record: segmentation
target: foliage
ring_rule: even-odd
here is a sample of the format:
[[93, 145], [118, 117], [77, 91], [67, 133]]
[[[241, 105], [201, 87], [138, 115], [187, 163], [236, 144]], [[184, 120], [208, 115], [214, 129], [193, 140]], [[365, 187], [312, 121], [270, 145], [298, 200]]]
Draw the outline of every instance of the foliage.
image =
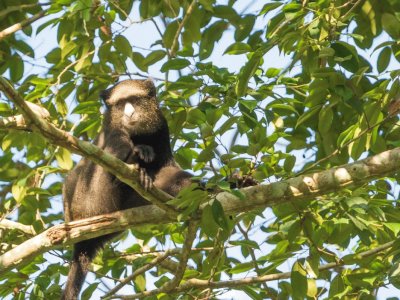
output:
[[[52, 124], [84, 139], [93, 139], [101, 125], [99, 92], [118, 79], [153, 76], [159, 88], [159, 99], [168, 120], [176, 159], [182, 167], [207, 177], [209, 185], [229, 190], [225, 179], [236, 172], [264, 183], [290, 177], [296, 174], [340, 165], [399, 146], [400, 129], [395, 109], [399, 92], [400, 32], [400, 2], [396, 0], [241, 1], [189, 0], [174, 1], [164, 0], [121, 1], [59, 0], [41, 4], [34, 0], [2, 0], [0, 4], [0, 31], [45, 10], [45, 17], [0, 41], [0, 73], [11, 81], [26, 100], [38, 103], [50, 111]], [[198, 235], [184, 279], [196, 278], [214, 281], [272, 274], [290, 271], [291, 275], [278, 283], [239, 285], [227, 295], [242, 291], [252, 299], [313, 299], [321, 296], [333, 299], [354, 298], [373, 299], [380, 287], [390, 284], [400, 289], [398, 246], [365, 256], [359, 254], [395, 240], [400, 230], [400, 212], [394, 178], [378, 179], [356, 190], [345, 190], [297, 204], [285, 203], [263, 210], [226, 217], [219, 202], [208, 198], [204, 191], [184, 191], [175, 203], [188, 215], [206, 202]], [[63, 220], [60, 196], [63, 177], [77, 159], [64, 149], [53, 145], [39, 135], [23, 131], [0, 130], [1, 155], [0, 160], [0, 216], [34, 227], [36, 233]], [[109, 245], [92, 265], [96, 281], [85, 287], [83, 298], [89, 299], [102, 278], [107, 277], [110, 286], [151, 260], [155, 251], [183, 246], [186, 223], [175, 223], [131, 229], [136, 242], [126, 233], [124, 243]], [[9, 273], [0, 278], [0, 296], [19, 299], [55, 298], [59, 295], [68, 270], [69, 250], [48, 253]], [[131, 281], [126, 293], [139, 292], [165, 283], [171, 270], [161, 264]], [[20, 231], [3, 229], [1, 233], [1, 253], [30, 237]], [[201, 297], [218, 297], [225, 289], [206, 290], [194, 288], [181, 294], [181, 299]], [[1, 97], [0, 115], [6, 117], [17, 113], [10, 99]], [[145, 49], [139, 46], [148, 33], [142, 28], [152, 28], [151, 42]], [[164, 293], [150, 299], [178, 299], [178, 293]], [[39, 40], [52, 46], [39, 51], [31, 44]], [[343, 267], [320, 269], [324, 264], [344, 262]], [[229, 59], [229, 66], [221, 64], [221, 59]]]

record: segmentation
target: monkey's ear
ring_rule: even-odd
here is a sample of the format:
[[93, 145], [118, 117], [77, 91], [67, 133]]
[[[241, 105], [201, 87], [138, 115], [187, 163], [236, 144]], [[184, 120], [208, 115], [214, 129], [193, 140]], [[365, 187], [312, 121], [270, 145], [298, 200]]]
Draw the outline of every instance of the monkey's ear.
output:
[[148, 95], [154, 97], [156, 96], [156, 88], [152, 79], [150, 78], [147, 79], [143, 81], [148, 91]]
[[100, 94], [100, 96], [104, 103], [108, 106], [110, 105], [109, 100], [111, 93], [111, 89], [112, 91], [111, 87], [110, 89], [103, 90]]

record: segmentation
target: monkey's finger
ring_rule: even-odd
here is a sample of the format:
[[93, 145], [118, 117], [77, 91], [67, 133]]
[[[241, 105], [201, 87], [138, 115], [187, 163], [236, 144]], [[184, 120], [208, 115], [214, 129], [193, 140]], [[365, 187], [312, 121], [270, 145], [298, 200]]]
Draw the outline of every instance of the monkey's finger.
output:
[[155, 155], [154, 151], [152, 147], [147, 145], [139, 145], [134, 147], [134, 151], [136, 152], [140, 159], [141, 159], [145, 162], [148, 163], [153, 161], [155, 157]]
[[146, 183], [147, 187], [147, 190], [150, 190], [153, 186], [153, 182], [151, 177], [149, 176], [147, 176], [147, 185]]

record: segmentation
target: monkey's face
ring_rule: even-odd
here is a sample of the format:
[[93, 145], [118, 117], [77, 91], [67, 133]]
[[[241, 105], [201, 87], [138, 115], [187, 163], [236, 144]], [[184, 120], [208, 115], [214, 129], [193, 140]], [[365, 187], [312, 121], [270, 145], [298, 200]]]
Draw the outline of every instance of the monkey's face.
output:
[[117, 128], [126, 130], [131, 135], [136, 135], [149, 134], [158, 129], [163, 123], [161, 120], [162, 116], [157, 102], [155, 88], [153, 82], [149, 80], [126, 80], [103, 92], [101, 96], [106, 103], [112, 126]]

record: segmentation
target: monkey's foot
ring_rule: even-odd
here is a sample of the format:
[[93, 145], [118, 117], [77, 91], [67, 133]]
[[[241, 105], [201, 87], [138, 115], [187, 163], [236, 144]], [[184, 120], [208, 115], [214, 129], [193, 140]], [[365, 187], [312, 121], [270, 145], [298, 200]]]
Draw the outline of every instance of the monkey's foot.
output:
[[139, 157], [139, 158], [143, 160], [144, 162], [149, 163], [153, 161], [155, 157], [155, 153], [153, 147], [146, 145], [137, 145], [135, 146], [134, 146], [133, 150]]
[[149, 176], [144, 168], [139, 168], [139, 175], [140, 184], [144, 187], [146, 191], [152, 188], [153, 184], [153, 181], [151, 177]]

